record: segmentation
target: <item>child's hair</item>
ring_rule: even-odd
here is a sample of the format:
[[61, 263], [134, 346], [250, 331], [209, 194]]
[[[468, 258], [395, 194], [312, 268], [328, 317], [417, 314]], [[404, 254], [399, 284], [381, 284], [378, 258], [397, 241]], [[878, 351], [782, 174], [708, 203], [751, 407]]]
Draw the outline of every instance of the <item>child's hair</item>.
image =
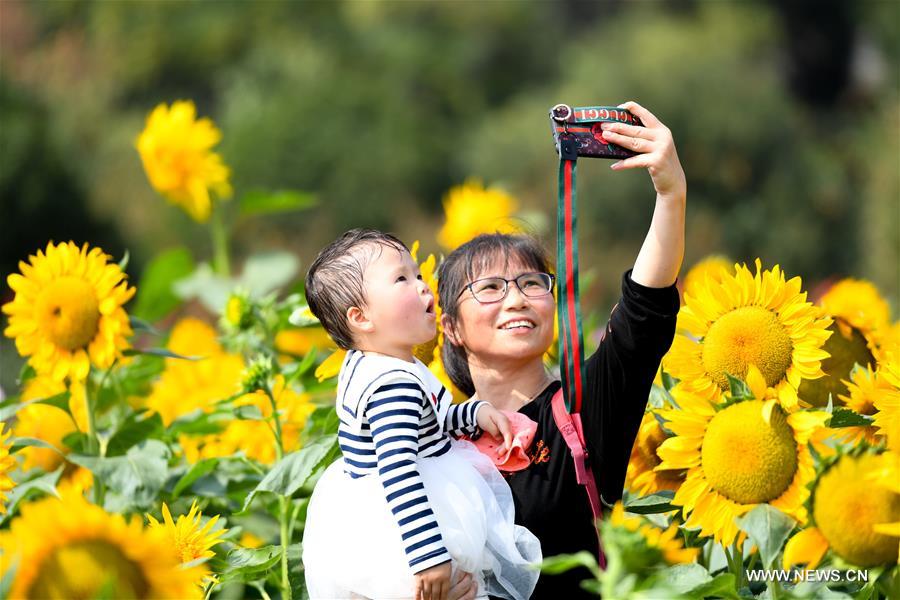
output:
[[365, 245], [374, 245], [408, 251], [406, 245], [395, 236], [374, 229], [358, 228], [347, 232], [321, 250], [306, 273], [305, 292], [308, 305], [335, 343], [342, 349], [352, 349], [354, 341], [347, 319], [347, 311], [352, 307], [362, 307], [366, 305], [363, 274], [373, 254], [353, 251]]
[[[507, 264], [514, 259], [522, 263], [524, 267], [542, 272], [550, 272], [550, 261], [545, 250], [537, 239], [529, 235], [496, 233], [480, 235], [459, 247], [450, 254], [439, 267], [438, 276], [438, 291], [441, 310], [455, 322], [458, 318], [459, 301], [463, 288], [485, 269], [498, 262]], [[475, 391], [468, 365], [467, 354], [464, 347], [455, 345], [445, 338], [442, 350], [442, 357], [445, 371], [455, 386], [470, 397]]]

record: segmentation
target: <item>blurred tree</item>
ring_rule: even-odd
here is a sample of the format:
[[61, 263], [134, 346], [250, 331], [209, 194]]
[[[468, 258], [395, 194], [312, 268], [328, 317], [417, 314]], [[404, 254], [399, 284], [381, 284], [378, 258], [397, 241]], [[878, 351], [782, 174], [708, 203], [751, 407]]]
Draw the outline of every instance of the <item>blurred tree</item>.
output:
[[784, 41], [787, 51], [787, 76], [792, 92], [801, 100], [815, 107], [828, 107], [837, 102], [850, 84], [852, 56], [857, 35], [856, 3], [839, 0], [819, 0], [812, 11], [808, 3], [795, 0], [772, 0], [773, 5], [777, 8], [785, 34]]
[[3, 276], [3, 294], [0, 303], [6, 302], [9, 291], [5, 281], [6, 275], [18, 269], [17, 263], [46, 246], [48, 241], [62, 242], [72, 240], [79, 244], [90, 241], [118, 259], [123, 256], [125, 245], [119, 233], [110, 223], [91, 214], [83, 186], [73, 162], [60, 153], [48, 128], [48, 110], [26, 92], [17, 88], [4, 78], [0, 78], [0, 129], [3, 133], [0, 139], [0, 211], [4, 230], [0, 238], [0, 272]]
[[[894, 299], [900, 286], [889, 265], [898, 263], [896, 170], [900, 2], [828, 3], [798, 15], [804, 4], [775, 0], [754, 3], [664, 2], [554, 3], [360, 2], [210, 3], [145, 1], [140, 3], [75, 1], [46, 3], [0, 2], [6, 34], [2, 36], [4, 77], [28, 94], [43, 138], [54, 151], [18, 165], [20, 177], [49, 182], [54, 169], [68, 177], [70, 203], [110, 220], [138, 258], [175, 243], [187, 243], [201, 260], [207, 247], [193, 225], [158, 199], [147, 183], [132, 145], [146, 114], [158, 103], [189, 97], [223, 129], [222, 150], [238, 193], [254, 188], [295, 188], [316, 192], [321, 200], [314, 212], [238, 222], [236, 242], [240, 253], [272, 246], [297, 250], [305, 259], [341, 229], [362, 224], [392, 229], [434, 251], [443, 192], [471, 175], [506, 186], [531, 211], [553, 215], [556, 160], [545, 121], [548, 107], [561, 100], [574, 104], [617, 103], [632, 97], [655, 111], [674, 132], [690, 184], [688, 262], [714, 250], [748, 261], [758, 255], [808, 279], [848, 273], [872, 277]], [[617, 280], [611, 273], [633, 260], [649, 220], [653, 197], [646, 173], [608, 174], [604, 160], [580, 168], [583, 253], [596, 259], [598, 294]], [[9, 215], [46, 224], [62, 214], [43, 201], [29, 200]], [[18, 139], [14, 125], [4, 137], [4, 162]], [[47, 242], [46, 227], [28, 231], [32, 246]], [[814, 55], [806, 55], [806, 40], [816, 43]]]

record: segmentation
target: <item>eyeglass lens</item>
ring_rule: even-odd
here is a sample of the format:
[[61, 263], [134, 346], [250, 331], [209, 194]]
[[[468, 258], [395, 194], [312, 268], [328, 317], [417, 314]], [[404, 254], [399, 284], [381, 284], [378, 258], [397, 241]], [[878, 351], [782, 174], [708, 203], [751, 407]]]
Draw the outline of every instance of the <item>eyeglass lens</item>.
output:
[[[481, 279], [473, 283], [471, 288], [474, 295], [479, 301], [486, 302], [498, 301], [506, 296], [508, 289], [508, 281], [498, 277]], [[545, 273], [526, 273], [513, 280], [524, 295], [531, 297], [543, 296], [552, 290], [552, 277]]]

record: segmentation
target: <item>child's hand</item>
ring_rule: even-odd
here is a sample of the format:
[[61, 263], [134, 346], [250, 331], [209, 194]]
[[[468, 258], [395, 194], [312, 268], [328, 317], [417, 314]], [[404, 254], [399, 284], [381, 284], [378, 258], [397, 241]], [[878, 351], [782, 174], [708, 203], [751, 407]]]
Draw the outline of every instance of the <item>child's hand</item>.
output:
[[449, 592], [448, 600], [475, 600], [478, 587], [472, 575], [463, 571], [459, 570], [453, 575], [452, 586]]
[[657, 194], [663, 198], [683, 200], [686, 195], [686, 178], [677, 155], [671, 131], [649, 111], [632, 100], [618, 106], [626, 109], [641, 119], [644, 127], [629, 125], [622, 123], [601, 123], [603, 137], [609, 141], [629, 150], [636, 152], [636, 156], [619, 161], [611, 165], [612, 170], [620, 170], [639, 167], [647, 168], [652, 179]]
[[415, 600], [447, 600], [450, 588], [451, 566], [451, 562], [448, 561], [417, 573], [414, 577], [416, 589], [415, 590]]
[[503, 445], [498, 448], [497, 454], [501, 455], [512, 446], [512, 433], [510, 424], [508, 418], [500, 411], [489, 405], [485, 405], [477, 411], [476, 420], [478, 426], [494, 438], [503, 440]]

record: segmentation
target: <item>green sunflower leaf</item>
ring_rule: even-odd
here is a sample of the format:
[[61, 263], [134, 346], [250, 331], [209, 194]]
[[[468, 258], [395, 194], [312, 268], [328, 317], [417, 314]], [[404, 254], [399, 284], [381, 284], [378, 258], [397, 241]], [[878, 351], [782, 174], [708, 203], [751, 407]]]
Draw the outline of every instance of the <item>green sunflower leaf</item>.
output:
[[748, 534], [750, 538], [759, 550], [764, 568], [770, 568], [777, 557], [784, 543], [796, 524], [795, 520], [769, 504], [760, 504], [745, 515], [735, 520], [739, 528]]
[[578, 567], [585, 567], [593, 573], [597, 573], [599, 569], [596, 559], [590, 552], [584, 551], [572, 554], [563, 554], [546, 558], [540, 563], [540, 570], [545, 573], [553, 575], [563, 573]]
[[214, 457], [201, 460], [194, 464], [178, 481], [173, 489], [172, 493], [173, 497], [178, 497], [197, 480], [215, 469], [220, 459]]
[[667, 372], [663, 370], [661, 377], [665, 391], [669, 391], [680, 381], [671, 375]]
[[276, 214], [304, 210], [317, 205], [317, 198], [312, 194], [294, 190], [282, 190], [271, 192], [259, 190], [252, 190], [243, 195], [239, 201], [241, 216]]
[[264, 478], [248, 496], [240, 512], [245, 514], [257, 493], [268, 492], [290, 497], [298, 490], [314, 475], [325, 460], [331, 456], [333, 450], [337, 443], [337, 435], [328, 435], [312, 441], [301, 449], [286, 456], [276, 463]]
[[129, 324], [133, 331], [140, 331], [159, 336], [160, 332], [154, 328], [151, 324], [144, 320], [133, 315], [129, 315]]
[[872, 418], [866, 415], [860, 414], [850, 409], [838, 407], [833, 410], [831, 419], [828, 426], [832, 428], [852, 427], [863, 426], [870, 426], [872, 423]]
[[130, 448], [136, 444], [152, 436], [161, 434], [164, 429], [161, 417], [157, 412], [149, 416], [131, 414], [111, 437], [107, 447], [106, 455], [111, 457], [123, 455]]
[[13, 401], [0, 407], [0, 421], [7, 422], [20, 410], [25, 407], [32, 404], [45, 404], [57, 407], [71, 416], [69, 406], [70, 392], [65, 391], [58, 394], [44, 398], [34, 399], [22, 402], [17, 402]]
[[38, 438], [22, 437], [13, 437], [11, 440], [12, 444], [9, 450], [10, 455], [26, 447], [35, 447], [39, 448], [50, 449], [61, 455], [65, 454], [55, 446], [44, 440]]
[[3, 568], [2, 577], [0, 577], [0, 600], [7, 600], [11, 591], [13, 582], [15, 580], [15, 576], [18, 569], [18, 558], [14, 557], [10, 562], [8, 568]]
[[652, 495], [641, 497], [631, 501], [624, 507], [627, 512], [644, 515], [670, 512], [680, 507], [670, 504], [675, 495], [673, 491], [663, 490]]
[[160, 441], [151, 439], [142, 442], [130, 448], [124, 456], [110, 457], [101, 457], [76, 454], [69, 454], [68, 460], [88, 469], [112, 491], [127, 499], [130, 507], [148, 507], [156, 501], [156, 496], [164, 485], [168, 474], [167, 467], [169, 455], [168, 447]]
[[735, 577], [732, 573], [722, 573], [711, 580], [687, 591], [688, 597], [700, 599], [713, 598], [725, 598], [731, 600], [738, 600], [742, 597], [736, 592]]
[[124, 356], [146, 355], [195, 361], [204, 358], [199, 356], [187, 356], [181, 355], [164, 348], [154, 348], [144, 349], [130, 348], [123, 351]]
[[265, 421], [266, 419], [257, 405], [243, 405], [238, 407], [234, 411], [235, 418], [245, 420]]
[[194, 261], [189, 251], [181, 246], [159, 253], [145, 268], [137, 287], [137, 292], [134, 306], [129, 312], [139, 318], [153, 323], [165, 316], [179, 305], [181, 301], [173, 292], [173, 283], [191, 274], [194, 269]]
[[227, 566], [219, 578], [221, 584], [233, 581], [250, 582], [264, 577], [269, 570], [276, 565], [281, 556], [281, 548], [277, 546], [267, 546], [259, 548], [236, 548], [227, 554], [226, 560]]
[[42, 475], [28, 481], [19, 483], [10, 491], [6, 493], [7, 499], [5, 503], [7, 510], [6, 514], [0, 515], [0, 525], [13, 516], [19, 503], [23, 500], [39, 492], [46, 494], [55, 494], [55, 488], [63, 472], [64, 465], [60, 465], [56, 470]]
[[730, 392], [730, 396], [735, 399], [740, 398], [742, 399], [753, 398], [753, 394], [748, 385], [742, 380], [727, 373], [726, 374], [729, 384]]

